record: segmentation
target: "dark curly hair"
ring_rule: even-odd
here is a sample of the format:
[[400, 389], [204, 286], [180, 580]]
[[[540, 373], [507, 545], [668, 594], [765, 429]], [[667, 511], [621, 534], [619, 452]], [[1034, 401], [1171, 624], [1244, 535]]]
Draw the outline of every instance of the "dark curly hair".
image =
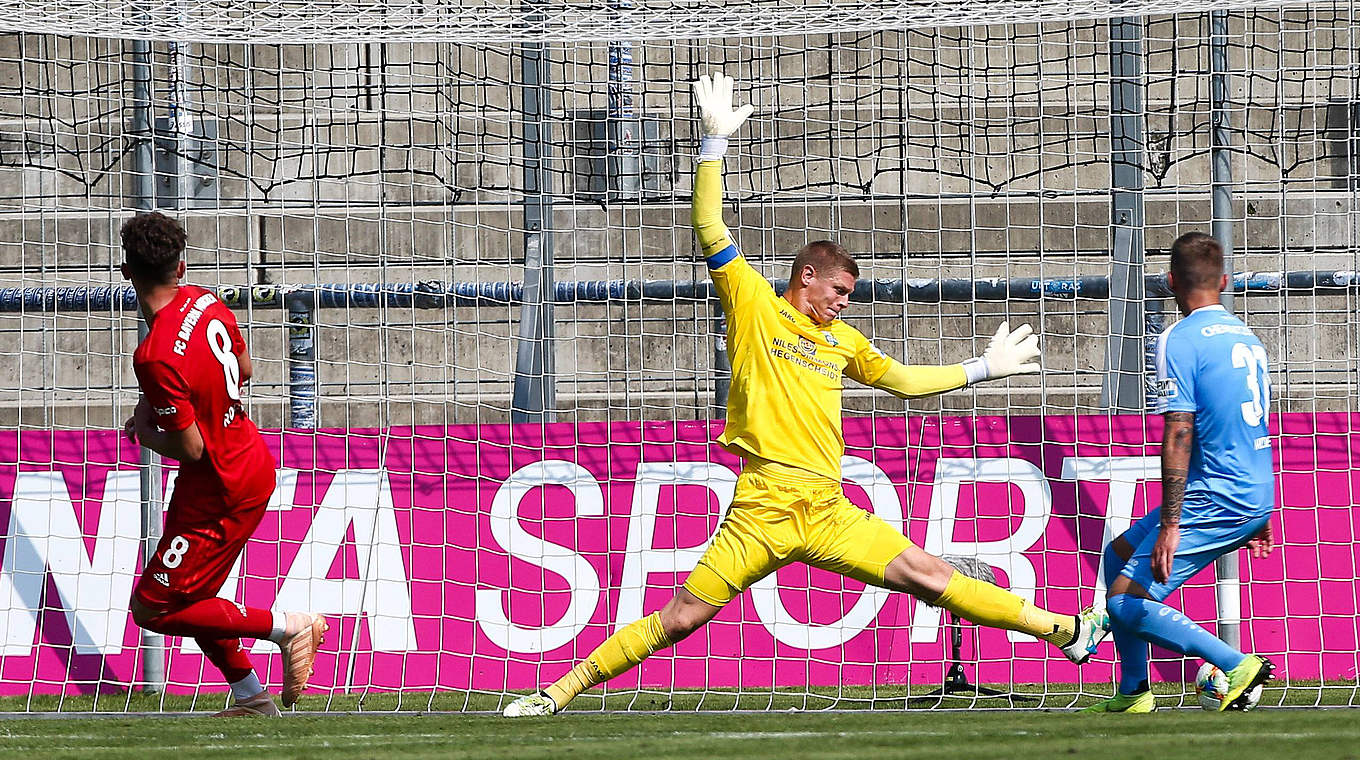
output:
[[163, 283], [172, 280], [186, 245], [186, 234], [182, 226], [175, 220], [159, 212], [153, 211], [138, 214], [125, 222], [120, 231], [125, 261], [132, 275], [138, 279]]

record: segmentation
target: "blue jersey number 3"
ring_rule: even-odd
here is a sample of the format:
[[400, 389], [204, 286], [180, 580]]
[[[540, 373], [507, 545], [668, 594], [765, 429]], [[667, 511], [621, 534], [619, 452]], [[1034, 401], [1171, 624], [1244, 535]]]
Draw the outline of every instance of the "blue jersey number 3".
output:
[[1241, 404], [1242, 417], [1248, 426], [1256, 427], [1261, 424], [1268, 412], [1270, 399], [1270, 383], [1265, 350], [1259, 345], [1248, 345], [1244, 343], [1236, 343], [1233, 347], [1231, 355], [1234, 368], [1246, 369], [1246, 386], [1251, 398]]

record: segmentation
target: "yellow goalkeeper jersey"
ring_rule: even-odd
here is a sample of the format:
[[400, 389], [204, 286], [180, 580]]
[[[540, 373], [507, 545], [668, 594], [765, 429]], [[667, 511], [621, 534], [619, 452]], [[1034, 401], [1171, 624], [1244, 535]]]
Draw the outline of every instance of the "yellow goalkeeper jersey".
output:
[[841, 417], [842, 376], [873, 385], [895, 363], [875, 348], [861, 332], [838, 319], [826, 325], [818, 325], [775, 292], [770, 284], [739, 255], [710, 272], [726, 314], [727, 352], [733, 368], [726, 427], [718, 442], [738, 456], [754, 456], [807, 470], [840, 481], [844, 442]]

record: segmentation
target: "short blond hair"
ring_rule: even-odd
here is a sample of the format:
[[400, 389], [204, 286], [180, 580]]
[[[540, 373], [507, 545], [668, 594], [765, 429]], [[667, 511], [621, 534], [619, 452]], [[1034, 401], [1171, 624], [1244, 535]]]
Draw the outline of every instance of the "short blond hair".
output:
[[859, 266], [845, 248], [834, 242], [827, 240], [820, 240], [806, 244], [796, 255], [791, 271], [791, 278], [796, 281], [804, 267], [810, 266], [819, 277], [829, 276], [839, 271], [849, 272], [855, 278], [859, 278]]

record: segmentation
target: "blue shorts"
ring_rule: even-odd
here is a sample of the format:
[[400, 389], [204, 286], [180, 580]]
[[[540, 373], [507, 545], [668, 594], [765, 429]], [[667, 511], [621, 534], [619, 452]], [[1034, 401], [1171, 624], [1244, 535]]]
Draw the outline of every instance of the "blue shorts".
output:
[[1120, 574], [1143, 587], [1152, 599], [1161, 601], [1201, 570], [1219, 557], [1246, 545], [1270, 520], [1270, 514], [1242, 521], [1199, 523], [1182, 523], [1179, 543], [1167, 582], [1159, 583], [1153, 580], [1150, 557], [1159, 535], [1160, 508], [1150, 512], [1131, 526], [1122, 536], [1133, 547], [1133, 551]]

